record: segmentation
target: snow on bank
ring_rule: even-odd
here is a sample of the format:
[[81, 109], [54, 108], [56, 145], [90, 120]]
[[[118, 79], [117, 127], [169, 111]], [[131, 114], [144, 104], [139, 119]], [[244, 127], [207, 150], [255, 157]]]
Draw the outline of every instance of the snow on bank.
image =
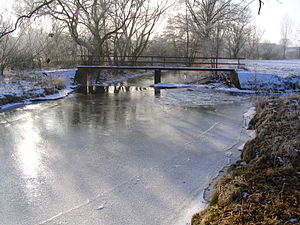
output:
[[[14, 74], [9, 77], [4, 77], [0, 78], [0, 102], [9, 96], [9, 98], [13, 98], [20, 101], [15, 103], [11, 103], [0, 106], [0, 110], [5, 110], [26, 104], [30, 104], [34, 101], [51, 100], [62, 98], [73, 92], [76, 85], [72, 82], [76, 72], [76, 69], [61, 69], [59, 70], [50, 70], [38, 71], [26, 72], [22, 71], [22, 73], [18, 74]], [[48, 84], [40, 81], [46, 78], [53, 79], [61, 79], [60, 83], [64, 84], [65, 88], [59, 90], [54, 94], [47, 94], [47, 88], [52, 88], [50, 84], [46, 85]], [[26, 80], [21, 78], [26, 77]]]
[[299, 76], [287, 77], [281, 77], [275, 74], [269, 73], [265, 73], [254, 71], [247, 71], [239, 70], [237, 72], [241, 88], [245, 89], [260, 90], [267, 90], [265, 89], [272, 90], [270, 89], [275, 90], [281, 91], [288, 90], [295, 90], [299, 89], [300, 85], [300, 78]]
[[191, 88], [196, 89], [203, 88], [219, 90], [221, 91], [235, 93], [246, 93], [265, 92], [271, 90], [284, 92], [299, 91], [300, 87], [300, 60], [274, 60], [270, 61], [264, 60], [244, 60], [246, 70], [237, 70], [239, 80], [241, 87], [244, 90], [239, 90], [235, 88], [230, 88], [223, 86], [211, 84], [209, 85], [197, 85], [175, 84], [157, 84], [152, 86], [158, 88]]
[[255, 71], [258, 73], [264, 73], [278, 75], [276, 76], [283, 77], [300, 76], [300, 60], [244, 60], [243, 63], [245, 63], [245, 68], [250, 71]]
[[53, 94], [41, 97], [30, 98], [32, 99], [29, 99], [33, 101], [42, 100], [53, 100], [62, 98], [68, 95], [74, 91], [74, 90], [78, 85], [75, 84], [73, 79], [76, 73], [76, 69], [65, 69], [63, 70], [57, 70], [41, 71], [37, 72], [40, 73], [44, 73], [48, 74], [48, 76], [54, 75], [58, 75], [64, 78], [65, 80], [64, 85], [65, 83], [65, 88], [61, 90], [58, 91], [58, 93]]
[[256, 90], [261, 89], [271, 89], [275, 90], [282, 91], [294, 90], [299, 91], [300, 83], [300, 60], [244, 60], [246, 70], [239, 70], [237, 71], [240, 84], [242, 89], [252, 89]]

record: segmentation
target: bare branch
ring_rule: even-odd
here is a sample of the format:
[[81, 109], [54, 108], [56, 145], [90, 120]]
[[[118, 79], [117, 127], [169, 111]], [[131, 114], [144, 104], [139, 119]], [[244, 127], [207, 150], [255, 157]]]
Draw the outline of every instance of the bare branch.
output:
[[259, 7], [258, 14], [259, 16], [261, 11], [262, 5], [265, 3], [261, 0], [259, 0]]
[[28, 19], [30, 18], [41, 9], [46, 6], [50, 5], [53, 2], [57, 0], [51, 0], [49, 1], [44, 1], [44, 3], [42, 3], [42, 4], [38, 6], [29, 13], [26, 15], [19, 16], [14, 25], [13, 29], [7, 31], [0, 34], [0, 39], [7, 35], [12, 33], [16, 30], [17, 30], [19, 23], [24, 19]]

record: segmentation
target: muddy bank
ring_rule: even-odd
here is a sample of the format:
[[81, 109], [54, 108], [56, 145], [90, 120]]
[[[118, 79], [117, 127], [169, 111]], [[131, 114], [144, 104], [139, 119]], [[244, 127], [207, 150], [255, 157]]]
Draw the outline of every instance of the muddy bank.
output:
[[256, 106], [257, 113], [250, 123], [250, 127], [256, 130], [256, 138], [247, 142], [242, 152], [241, 159], [230, 167], [228, 174], [219, 181], [211, 200], [209, 208], [193, 216], [191, 225], [213, 224], [299, 224], [300, 222], [300, 119], [300, 94], [296, 94], [277, 98], [273, 98], [263, 101], [258, 102]]

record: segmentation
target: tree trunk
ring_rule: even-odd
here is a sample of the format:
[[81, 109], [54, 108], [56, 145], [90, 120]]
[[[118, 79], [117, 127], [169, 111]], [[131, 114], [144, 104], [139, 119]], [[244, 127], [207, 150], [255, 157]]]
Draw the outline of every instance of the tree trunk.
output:
[[0, 65], [0, 76], [3, 77], [4, 75], [5, 65]]

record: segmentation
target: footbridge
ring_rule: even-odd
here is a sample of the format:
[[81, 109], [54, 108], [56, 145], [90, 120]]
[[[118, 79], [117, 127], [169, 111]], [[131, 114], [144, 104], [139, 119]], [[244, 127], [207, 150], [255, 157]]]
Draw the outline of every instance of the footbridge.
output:
[[[153, 71], [153, 78], [154, 84], [161, 83], [161, 75], [162, 71], [206, 71], [215, 73], [222, 72], [228, 72], [230, 81], [238, 88], [240, 88], [240, 86], [237, 74], [237, 70], [245, 65], [241, 63], [242, 58], [209, 58], [197, 57], [192, 59], [185, 57], [173, 57], [151, 56], [142, 56], [143, 61], [128, 61], [124, 62], [120, 65], [111, 65], [110, 61], [101, 62], [109, 65], [96, 65], [92, 62], [91, 65], [83, 65], [76, 67], [78, 68], [75, 80], [81, 84], [89, 86], [94, 78], [100, 75], [103, 70], [111, 70], [120, 71], [125, 70], [148, 71]], [[131, 59], [130, 57], [127, 59]], [[155, 61], [155, 57], [157, 58]]]

